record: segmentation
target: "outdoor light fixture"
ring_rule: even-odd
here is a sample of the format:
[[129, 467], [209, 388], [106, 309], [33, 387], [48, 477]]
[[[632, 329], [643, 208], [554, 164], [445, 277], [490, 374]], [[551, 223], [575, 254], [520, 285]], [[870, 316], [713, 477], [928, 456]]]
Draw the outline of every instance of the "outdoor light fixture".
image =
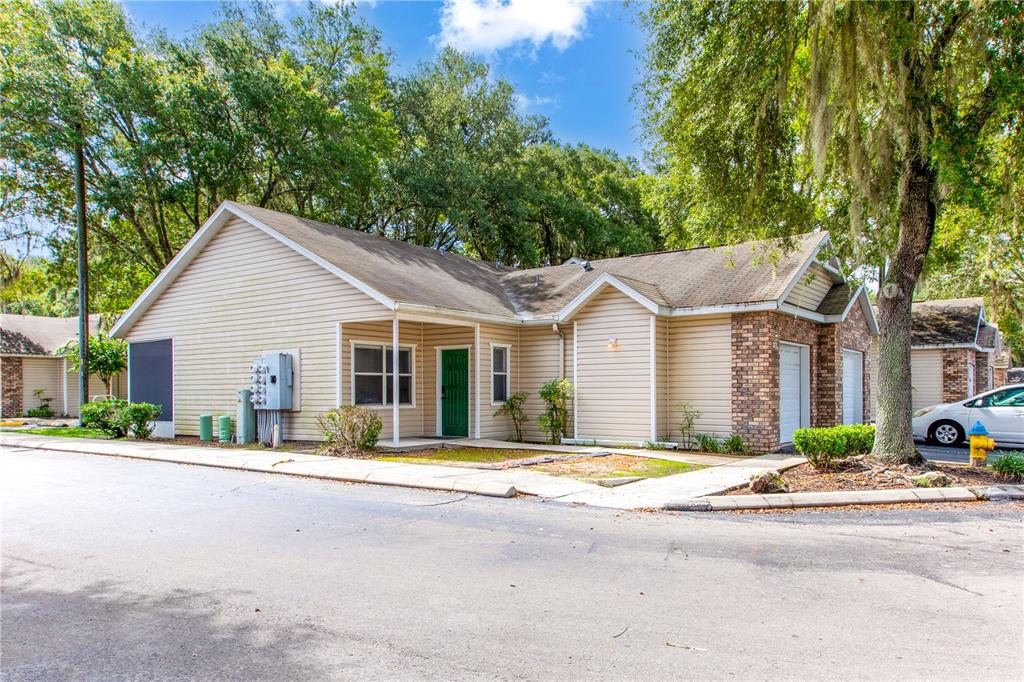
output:
[[619, 347], [618, 338], [609, 338], [607, 346], [609, 350], [617, 350]]

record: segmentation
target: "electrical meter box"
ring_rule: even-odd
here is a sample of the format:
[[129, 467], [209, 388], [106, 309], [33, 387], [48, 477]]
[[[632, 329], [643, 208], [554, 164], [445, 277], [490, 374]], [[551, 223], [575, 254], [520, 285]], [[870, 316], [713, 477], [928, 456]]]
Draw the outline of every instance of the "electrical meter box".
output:
[[292, 356], [286, 353], [267, 353], [254, 360], [251, 366], [251, 376], [252, 402], [256, 410], [291, 410], [293, 403], [293, 379]]

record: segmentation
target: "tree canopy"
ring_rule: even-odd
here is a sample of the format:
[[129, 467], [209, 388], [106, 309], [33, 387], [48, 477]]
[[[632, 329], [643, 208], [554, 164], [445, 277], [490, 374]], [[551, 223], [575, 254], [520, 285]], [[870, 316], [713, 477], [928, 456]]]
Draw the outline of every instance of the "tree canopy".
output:
[[[360, 20], [351, 4], [310, 4], [304, 14], [286, 23], [276, 18], [269, 3], [224, 4], [221, 19], [183, 40], [137, 33], [118, 4], [107, 0], [10, 0], [0, 22], [0, 180], [0, 210], [31, 225], [46, 225], [51, 260], [41, 263], [50, 279], [73, 288], [75, 275], [71, 152], [81, 123], [87, 171], [94, 308], [111, 314], [124, 310], [223, 200], [235, 200], [512, 265], [540, 265], [575, 255], [594, 258], [656, 248], [661, 242], [655, 221], [642, 203], [644, 176], [637, 163], [601, 150], [558, 143], [544, 119], [520, 112], [512, 85], [494, 76], [486, 64], [448, 48], [407, 75], [396, 75], [376, 29]], [[22, 261], [10, 252], [5, 259], [5, 279], [15, 280]]]

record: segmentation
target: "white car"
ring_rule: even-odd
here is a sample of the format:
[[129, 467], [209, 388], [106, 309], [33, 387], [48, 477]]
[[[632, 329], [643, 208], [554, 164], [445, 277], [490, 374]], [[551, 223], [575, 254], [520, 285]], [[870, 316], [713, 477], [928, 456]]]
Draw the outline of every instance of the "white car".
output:
[[1024, 446], [1024, 384], [1013, 384], [985, 392], [963, 401], [926, 407], [915, 412], [913, 420], [913, 437], [942, 445], [957, 445], [965, 441], [970, 430], [976, 422], [981, 422], [999, 446], [1006, 444]]

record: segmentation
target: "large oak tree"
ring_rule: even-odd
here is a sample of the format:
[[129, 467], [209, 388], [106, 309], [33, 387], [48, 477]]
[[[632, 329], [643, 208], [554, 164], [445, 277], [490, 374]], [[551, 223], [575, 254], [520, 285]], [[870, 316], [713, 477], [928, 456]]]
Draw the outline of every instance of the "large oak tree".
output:
[[1020, 129], [1024, 88], [1024, 7], [1018, 2], [848, 2], [838, 1], [750, 2], [708, 1], [655, 3], [643, 15], [649, 35], [646, 76], [641, 87], [649, 129], [662, 170], [658, 205], [671, 208], [670, 237], [678, 241], [734, 242], [754, 236], [786, 236], [821, 226], [831, 229], [846, 254], [877, 265], [880, 283], [877, 301], [880, 325], [879, 402], [875, 455], [894, 463], [919, 460], [912, 438], [910, 364], [911, 302], [951, 187], [969, 188], [984, 171], [986, 143]]

